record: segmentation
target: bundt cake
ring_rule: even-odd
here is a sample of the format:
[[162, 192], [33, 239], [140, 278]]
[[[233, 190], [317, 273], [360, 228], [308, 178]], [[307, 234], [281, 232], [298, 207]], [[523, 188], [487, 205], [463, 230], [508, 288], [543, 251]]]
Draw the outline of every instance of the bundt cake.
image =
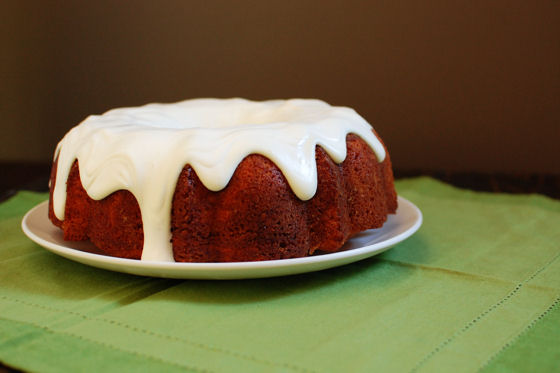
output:
[[381, 227], [389, 214], [396, 212], [397, 202], [390, 159], [385, 147], [371, 126], [351, 108], [333, 107], [322, 101], [305, 99], [258, 101], [235, 99], [194, 99], [171, 104], [151, 104], [139, 107], [114, 109], [102, 115], [88, 117], [61, 140], [55, 152], [50, 182], [49, 219], [63, 230], [64, 240], [89, 240], [105, 255], [153, 261], [202, 262], [254, 261], [292, 258], [339, 251], [348, 238], [363, 230]]

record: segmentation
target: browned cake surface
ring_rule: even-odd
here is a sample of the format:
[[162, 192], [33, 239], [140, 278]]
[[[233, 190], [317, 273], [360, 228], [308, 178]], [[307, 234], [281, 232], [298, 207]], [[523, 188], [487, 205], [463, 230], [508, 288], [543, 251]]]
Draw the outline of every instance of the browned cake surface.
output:
[[[261, 155], [249, 155], [242, 161], [225, 189], [216, 193], [206, 189], [190, 166], [185, 166], [179, 178], [173, 199], [171, 218], [173, 251], [175, 260], [185, 262], [212, 262], [264, 260], [300, 257], [317, 253], [338, 251], [350, 236], [364, 230], [382, 226], [388, 214], [395, 212], [397, 204], [389, 155], [380, 164], [369, 146], [356, 135], [350, 134], [347, 138], [348, 155], [345, 161], [338, 166], [319, 146], [316, 152], [318, 175], [318, 191], [310, 201], [301, 201], [295, 196], [282, 173], [274, 163]], [[128, 191], [118, 191], [99, 201], [92, 200], [81, 186], [78, 162], [73, 165], [68, 179], [65, 220], [61, 222], [55, 217], [52, 208], [52, 187], [49, 216], [53, 223], [62, 228], [66, 240], [90, 240], [107, 255], [140, 259], [142, 250], [143, 238], [141, 214], [134, 196]], [[54, 186], [56, 170], [54, 164], [50, 184]]]

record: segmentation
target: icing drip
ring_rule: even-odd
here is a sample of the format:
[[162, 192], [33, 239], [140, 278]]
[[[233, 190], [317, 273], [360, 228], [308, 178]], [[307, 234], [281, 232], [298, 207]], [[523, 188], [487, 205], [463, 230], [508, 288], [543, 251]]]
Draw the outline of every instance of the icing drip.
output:
[[218, 191], [225, 188], [239, 163], [249, 154], [261, 154], [275, 163], [283, 173], [296, 196], [302, 200], [311, 199], [317, 190], [317, 172], [315, 158], [315, 147], [320, 145], [337, 164], [346, 159], [346, 134], [351, 133], [358, 134], [373, 150], [380, 162], [385, 158], [384, 147], [373, 133], [370, 125], [351, 108], [331, 106], [322, 101], [306, 99], [276, 100], [257, 102], [237, 98], [232, 99], [194, 99], [171, 104], [149, 104], [141, 107], [113, 109], [101, 115], [90, 116], [67, 133], [57, 146], [58, 167], [53, 197], [54, 213], [59, 220], [64, 220], [66, 197], [66, 181], [73, 162], [79, 160], [81, 184], [92, 199], [99, 200], [118, 190], [128, 190], [136, 197], [142, 215], [144, 238], [142, 260], [159, 261], [173, 261], [170, 226], [171, 205], [177, 179], [186, 163], [193, 168], [201, 181], [209, 190]]

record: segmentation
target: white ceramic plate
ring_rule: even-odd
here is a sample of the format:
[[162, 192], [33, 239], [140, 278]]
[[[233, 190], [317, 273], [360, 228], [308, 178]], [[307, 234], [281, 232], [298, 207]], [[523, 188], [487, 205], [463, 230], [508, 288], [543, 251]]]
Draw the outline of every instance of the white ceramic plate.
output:
[[297, 274], [321, 270], [343, 265], [364, 259], [383, 252], [409, 237], [418, 230], [422, 222], [422, 214], [416, 206], [406, 199], [398, 197], [399, 206], [396, 214], [390, 215], [382, 228], [365, 231], [355, 236], [346, 243], [342, 252], [301, 258], [252, 262], [216, 263], [191, 263], [153, 262], [119, 258], [86, 252], [94, 250], [92, 243], [63, 241], [61, 230], [53, 225], [48, 218], [48, 201], [43, 202], [29, 211], [22, 220], [22, 229], [29, 238], [53, 253], [78, 262], [100, 268], [126, 273], [147, 276], [186, 279], [242, 279], [271, 277]]

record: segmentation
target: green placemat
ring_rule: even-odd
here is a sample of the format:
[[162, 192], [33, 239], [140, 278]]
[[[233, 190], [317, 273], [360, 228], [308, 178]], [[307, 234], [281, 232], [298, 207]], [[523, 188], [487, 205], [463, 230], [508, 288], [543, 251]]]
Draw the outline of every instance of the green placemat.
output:
[[269, 371], [305, 372], [438, 371], [555, 371], [560, 360], [560, 202], [536, 195], [517, 196], [477, 193], [454, 188], [428, 178], [397, 181], [398, 193], [414, 202], [424, 212], [424, 226], [411, 238], [379, 256], [350, 265], [316, 273], [270, 279], [235, 281], [184, 281], [138, 277], [96, 269], [61, 258], [30, 242], [20, 230], [22, 215], [47, 195], [22, 192], [0, 206], [0, 360], [8, 365], [32, 371], [103, 370], [232, 372]]

